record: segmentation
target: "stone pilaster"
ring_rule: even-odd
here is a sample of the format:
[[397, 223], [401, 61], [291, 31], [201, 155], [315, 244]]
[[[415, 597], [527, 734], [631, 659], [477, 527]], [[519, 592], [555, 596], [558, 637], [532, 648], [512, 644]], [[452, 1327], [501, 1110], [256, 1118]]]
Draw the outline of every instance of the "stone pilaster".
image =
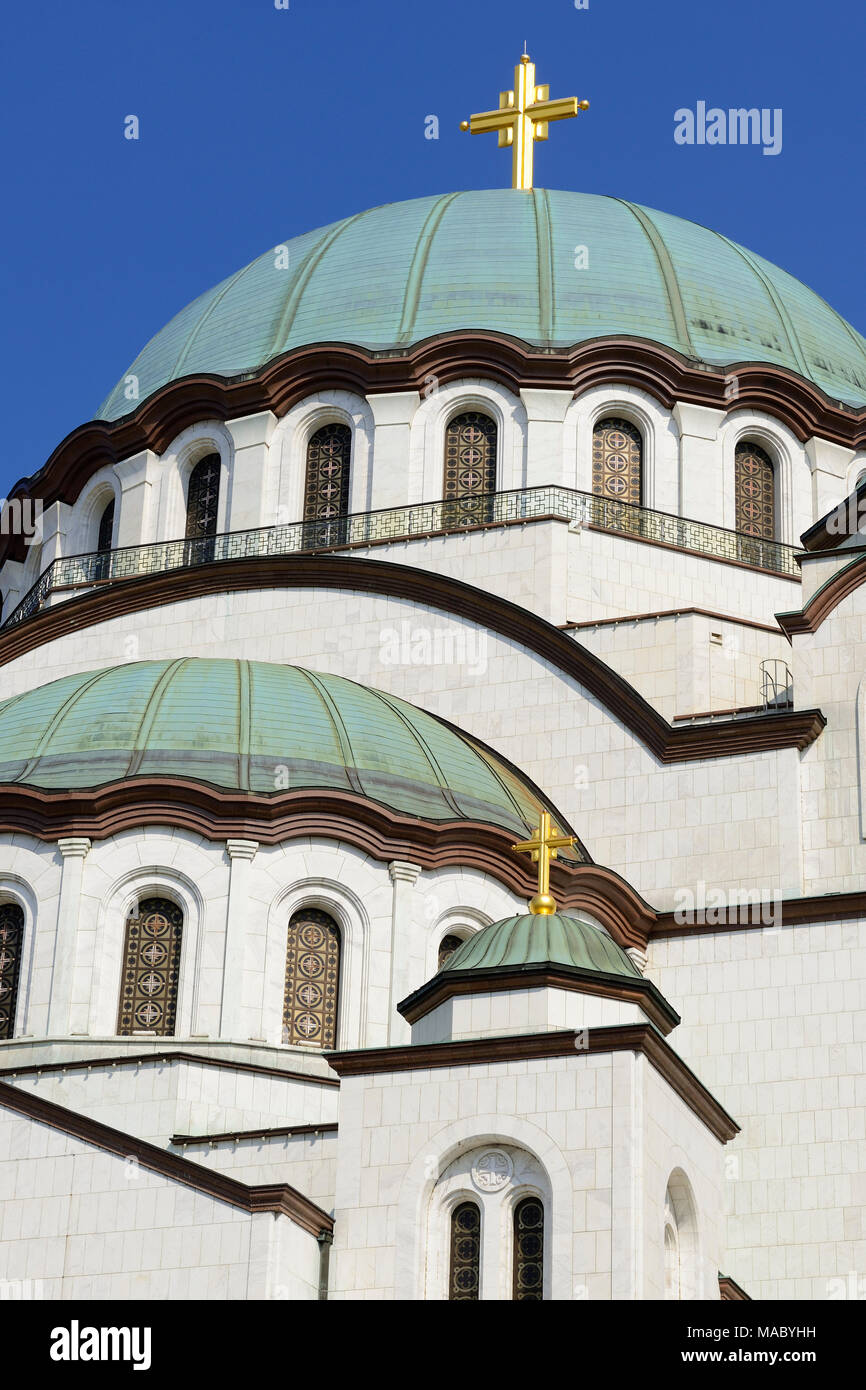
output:
[[[58, 840], [58, 848], [62, 858], [62, 867], [53, 956], [47, 1035], [63, 1037], [71, 1031], [72, 1023], [71, 1017], [77, 952], [84, 861], [91, 847], [90, 839], [83, 837], [66, 837]], [[79, 1005], [86, 1026], [87, 1004]]]
[[410, 992], [409, 971], [412, 917], [411, 908], [413, 890], [421, 871], [421, 866], [407, 861], [390, 861], [389, 872], [393, 886], [391, 940], [391, 972], [388, 1032], [388, 1041], [391, 1045], [410, 1041], [411, 1031], [409, 1026], [396, 1011], [396, 1004]]
[[249, 883], [251, 864], [259, 847], [259, 842], [245, 839], [227, 839], [226, 849], [230, 862], [230, 873], [224, 954], [220, 1022], [220, 1037], [225, 1038], [241, 1038], [242, 1031], [243, 988], [244, 984]]

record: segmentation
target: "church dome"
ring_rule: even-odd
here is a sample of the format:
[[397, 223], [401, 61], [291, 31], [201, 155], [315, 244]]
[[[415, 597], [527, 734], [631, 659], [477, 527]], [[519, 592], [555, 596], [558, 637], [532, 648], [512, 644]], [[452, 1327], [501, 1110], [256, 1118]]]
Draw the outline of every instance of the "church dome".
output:
[[624, 335], [665, 345], [691, 360], [718, 368], [741, 362], [773, 363], [801, 375], [836, 400], [866, 404], [866, 341], [821, 298], [785, 271], [706, 227], [612, 197], [565, 191], [493, 189], [419, 198], [371, 209], [274, 247], [193, 301], [149, 341], [102, 405], [98, 417], [112, 421], [130, 412], [125, 378], [136, 376], [139, 402], [172, 381], [200, 373], [229, 378], [252, 374], [277, 356], [304, 344], [338, 342], [391, 355], [427, 338], [463, 329], [501, 333], [541, 348], [565, 349], [592, 339]]
[[640, 971], [625, 951], [608, 935], [588, 922], [559, 913], [537, 915], [527, 913], [510, 917], [489, 925], [463, 942], [451, 955], [438, 973], [437, 979], [449, 972], [478, 970], [482, 971], [548, 964], [576, 967], [581, 970], [643, 979]]
[[0, 703], [0, 784], [18, 784], [53, 790], [96, 787], [127, 778], [176, 777], [265, 796], [309, 788], [344, 791], [382, 804], [403, 815], [438, 821], [466, 820], [491, 823], [521, 836], [536, 823], [544, 804], [533, 787], [481, 745], [435, 717], [392, 696], [338, 676], [311, 672], [294, 666], [242, 660], [189, 658], [138, 662], [67, 676]]

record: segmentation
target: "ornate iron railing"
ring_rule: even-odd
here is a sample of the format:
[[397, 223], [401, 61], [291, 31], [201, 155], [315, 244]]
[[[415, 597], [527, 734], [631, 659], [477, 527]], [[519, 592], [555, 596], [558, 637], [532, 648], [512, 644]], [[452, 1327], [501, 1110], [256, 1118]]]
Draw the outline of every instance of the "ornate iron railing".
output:
[[712, 557], [731, 560], [778, 574], [800, 577], [793, 547], [707, 524], [555, 485], [507, 491], [470, 499], [447, 500], [337, 517], [331, 520], [285, 524], [188, 540], [176, 540], [61, 558], [49, 566], [1, 626], [8, 629], [40, 611], [53, 593], [68, 592], [212, 562], [359, 547], [440, 534], [447, 534], [549, 517], [562, 519]]

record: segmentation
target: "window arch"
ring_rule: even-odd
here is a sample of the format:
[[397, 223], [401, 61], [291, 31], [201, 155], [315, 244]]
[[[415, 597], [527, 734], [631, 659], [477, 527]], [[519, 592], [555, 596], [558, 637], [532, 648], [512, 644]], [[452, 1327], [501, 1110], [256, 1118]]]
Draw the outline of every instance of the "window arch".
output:
[[221, 462], [219, 453], [211, 453], [200, 459], [193, 468], [188, 479], [185, 536], [187, 540], [204, 540], [214, 537], [217, 531], [220, 487]]
[[774, 540], [776, 533], [775, 471], [772, 459], [765, 449], [753, 441], [743, 440], [735, 446], [735, 529], [742, 534], [765, 540]]
[[637, 426], [627, 419], [619, 417], [606, 417], [596, 422], [593, 432], [592, 467], [592, 491], [596, 495], [637, 506], [642, 505], [643, 437]]
[[543, 1274], [544, 1256], [544, 1209], [541, 1200], [534, 1196], [528, 1196], [516, 1204], [513, 1215], [513, 1299], [517, 1301], [541, 1301], [544, 1296]]
[[479, 1205], [473, 1201], [464, 1201], [454, 1207], [451, 1214], [448, 1295], [448, 1301], [478, 1301], [480, 1294], [481, 1216]]
[[333, 422], [318, 429], [311, 437], [307, 446], [304, 506], [304, 521], [323, 524], [315, 531], [316, 544], [339, 544], [346, 539], [346, 523], [343, 519], [349, 512], [352, 432], [347, 423]]
[[180, 955], [183, 930], [183, 910], [172, 901], [158, 896], [140, 899], [137, 910], [126, 921], [118, 1027], [121, 1037], [144, 1031], [169, 1037], [175, 1031], [178, 991]]
[[454, 953], [462, 946], [465, 938], [455, 934], [449, 933], [444, 936], [439, 944], [437, 960], [437, 970], [441, 970]]
[[454, 416], [449, 422], [446, 432], [444, 470], [444, 498], [453, 505], [445, 508], [445, 520], [448, 525], [466, 526], [493, 519], [493, 495], [496, 489], [497, 429], [495, 421], [488, 414], [478, 411], [467, 411]]
[[288, 926], [283, 1021], [283, 1042], [291, 1045], [312, 1044], [323, 1049], [333, 1048], [336, 1044], [341, 946], [341, 934], [336, 921], [327, 913], [317, 909], [303, 908], [293, 914]]
[[110, 569], [110, 555], [112, 548], [115, 511], [115, 499], [113, 498], [105, 505], [99, 518], [97, 533], [97, 557], [93, 569], [94, 579], [107, 579]]
[[0, 1039], [11, 1039], [14, 1035], [17, 1001], [19, 989], [24, 930], [24, 911], [17, 902], [0, 902]]
[[689, 1180], [682, 1169], [675, 1169], [670, 1177], [665, 1195], [664, 1214], [664, 1297], [668, 1300], [693, 1300], [701, 1297], [698, 1229], [696, 1205]]

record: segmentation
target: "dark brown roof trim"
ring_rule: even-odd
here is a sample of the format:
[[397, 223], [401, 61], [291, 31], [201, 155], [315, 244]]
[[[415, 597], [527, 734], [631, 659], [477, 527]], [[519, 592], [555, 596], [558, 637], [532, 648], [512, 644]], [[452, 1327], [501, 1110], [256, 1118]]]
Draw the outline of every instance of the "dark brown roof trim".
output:
[[519, 965], [447, 971], [435, 976], [397, 1005], [398, 1010], [409, 1023], [414, 1023], [451, 997], [538, 988], [561, 989], [638, 1005], [663, 1035], [667, 1035], [682, 1019], [650, 980], [625, 977], [616, 974], [550, 962]]
[[[794, 636], [814, 633], [837, 606], [866, 581], [866, 549], [850, 551], [852, 558], [850, 563], [837, 571], [814, 593], [801, 610], [776, 615], [777, 621], [789, 640]], [[807, 558], [820, 559], [822, 555], [815, 555]]]
[[170, 1143], [174, 1146], [212, 1145], [250, 1140], [252, 1141], [286, 1137], [308, 1136], [329, 1133], [337, 1134], [338, 1123], [322, 1123], [272, 1128], [259, 1128], [251, 1130], [198, 1135], [172, 1135]]
[[110, 588], [69, 600], [0, 635], [0, 666], [60, 637], [115, 618], [212, 593], [245, 592], [249, 590], [318, 587], [378, 594], [411, 601], [474, 621], [547, 661], [590, 693], [663, 763], [748, 755], [784, 747], [807, 748], [827, 722], [819, 710], [791, 711], [757, 715], [720, 726], [672, 726], [622, 677], [573, 638], [531, 612], [495, 594], [424, 569], [354, 556], [293, 555], [217, 562], [181, 572], [170, 572], [128, 580]]
[[725, 1276], [719, 1273], [718, 1278], [721, 1301], [752, 1301], [750, 1296], [729, 1276]]
[[[512, 853], [513, 833], [496, 826], [463, 820], [436, 822], [407, 817], [354, 793], [322, 790], [296, 791], [268, 797], [224, 790], [196, 782], [173, 778], [132, 778], [100, 788], [58, 792], [6, 783], [0, 799], [0, 833], [26, 833], [51, 842], [70, 835], [99, 839], [148, 825], [167, 825], [188, 830], [214, 842], [232, 837], [252, 838], [269, 845], [314, 835], [352, 845], [382, 863], [402, 859], [421, 864], [421, 868], [468, 867], [489, 874], [518, 896], [529, 899], [537, 891], [529, 862]], [[552, 866], [551, 880], [562, 909], [590, 912], [599, 919], [621, 946], [642, 946], [655, 915], [639, 894], [614, 871], [589, 863], [572, 865], [560, 859]]]
[[[755, 409], [768, 412], [789, 427], [801, 442], [815, 435], [855, 449], [866, 446], [866, 410], [838, 405], [816, 386], [788, 369], [764, 363], [733, 363], [720, 370], [690, 361], [670, 348], [629, 336], [598, 338], [559, 352], [535, 348], [516, 338], [492, 332], [457, 331], [426, 339], [404, 352], [375, 353], [343, 342], [301, 346], [267, 363], [258, 372], [231, 379], [208, 374], [192, 375], [162, 387], [120, 421], [88, 421], [65, 438], [39, 472], [16, 483], [9, 496], [38, 495], [47, 507], [57, 500], [73, 502], [88, 479], [97, 471], [146, 448], [161, 454], [182, 430], [206, 418], [226, 420], [269, 409], [281, 417], [296, 403], [323, 390], [346, 390], [361, 394], [422, 389], [432, 373], [442, 385], [468, 376], [497, 381], [516, 394], [524, 387], [567, 389], [577, 395], [599, 385], [624, 384], [646, 391], [669, 410], [678, 401], [697, 403], [725, 411]], [[0, 560], [22, 557], [23, 537], [0, 537]], [[730, 399], [730, 376], [737, 375], [737, 397]]]
[[856, 519], [863, 515], [860, 508], [866, 508], [866, 481], [864, 481], [801, 535], [801, 542], [805, 550], [810, 552], [836, 549], [854, 534], [847, 526], [840, 530], [839, 525], [830, 525], [832, 519], [839, 518], [847, 522], [852, 515]]
[[560, 625], [561, 630], [566, 631], [588, 629], [657, 620], [690, 615], [702, 616], [717, 621], [758, 630], [778, 635], [779, 631], [778, 625], [774, 626], [753, 620], [698, 607], [692, 606], [667, 610], [634, 614], [626, 614], [612, 618], [571, 622]]
[[[144, 1064], [181, 1061], [208, 1067], [251, 1073], [261, 1076], [306, 1083], [327, 1087], [338, 1087], [340, 1083], [330, 1076], [318, 1076], [306, 1073], [221, 1058], [211, 1058], [180, 1050], [138, 1054], [128, 1054], [62, 1061], [54, 1061], [10, 1067], [0, 1069], [0, 1076], [38, 1075], [44, 1073], [73, 1070], [107, 1069], [118, 1066], [139, 1066]], [[20, 1038], [12, 1038], [9, 1043], [22, 1042]], [[4, 1054], [0, 1048], [0, 1059]]]
[[247, 1185], [218, 1171], [210, 1170], [140, 1139], [6, 1083], [0, 1081], [0, 1106], [127, 1160], [133, 1158], [144, 1168], [249, 1213], [267, 1211], [286, 1216], [314, 1236], [333, 1231], [333, 1218], [309, 1199], [288, 1184]]
[[848, 892], [832, 893], [738, 906], [733, 904], [725, 911], [744, 916], [746, 920], [717, 923], [702, 921], [698, 913], [690, 913], [686, 921], [678, 921], [674, 911], [659, 912], [649, 931], [650, 937], [666, 937], [696, 935], [726, 931], [738, 931], [765, 927], [771, 923], [785, 927], [808, 925], [828, 921], [866, 919], [866, 889]]
[[649, 1062], [720, 1141], [727, 1142], [739, 1132], [739, 1127], [655, 1029], [649, 1023], [590, 1029], [579, 1034], [572, 1030], [554, 1032], [338, 1052], [326, 1054], [330, 1063], [341, 1077], [499, 1063], [575, 1055], [577, 1037], [582, 1054], [600, 1054], [619, 1051], [631, 1051], [645, 1056]]

